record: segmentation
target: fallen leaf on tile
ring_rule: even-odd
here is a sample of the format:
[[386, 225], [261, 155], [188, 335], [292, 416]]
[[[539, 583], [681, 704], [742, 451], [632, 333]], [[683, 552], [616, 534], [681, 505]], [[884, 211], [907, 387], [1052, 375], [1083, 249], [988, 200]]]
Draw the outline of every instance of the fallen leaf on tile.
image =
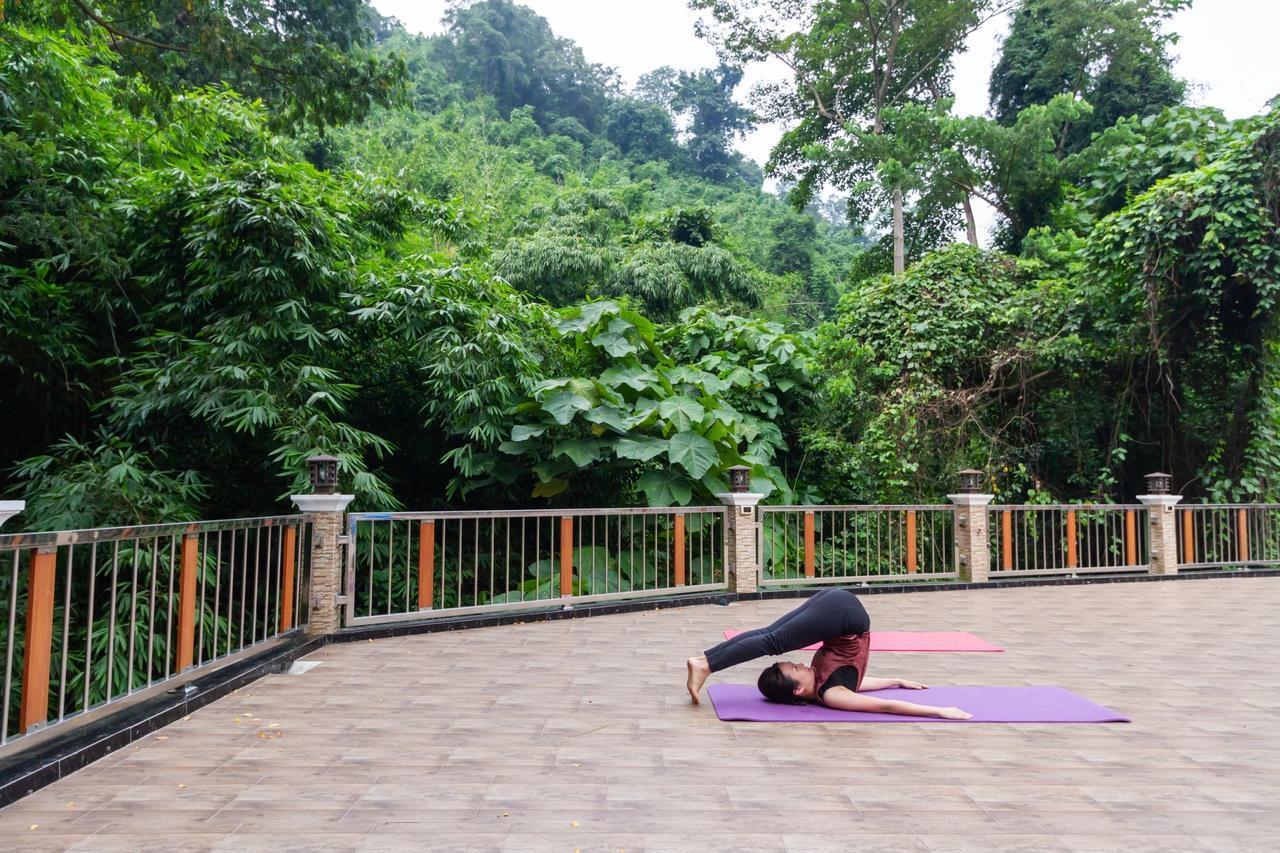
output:
[[184, 789], [188, 787], [187, 784], [183, 783], [179, 783], [177, 787], [180, 789]]
[[277, 722], [273, 722], [269, 724], [269, 728], [276, 728], [280, 727], [281, 724]]
[[67, 808], [71, 808], [75, 806], [75, 803], [76, 802], [72, 801], [67, 803]]
[[238, 724], [241, 723], [241, 719], [240, 717], [236, 717], [235, 719], [234, 717], [234, 722]]
[[156, 740], [162, 740], [160, 741], [168, 740], [168, 736], [158, 736], [157, 735]]
[[579, 823], [576, 821], [571, 821], [571, 827], [575, 827], [575, 828], [579, 826]]
[[39, 824], [33, 824], [30, 826], [30, 830], [34, 831], [35, 830], [39, 827]]

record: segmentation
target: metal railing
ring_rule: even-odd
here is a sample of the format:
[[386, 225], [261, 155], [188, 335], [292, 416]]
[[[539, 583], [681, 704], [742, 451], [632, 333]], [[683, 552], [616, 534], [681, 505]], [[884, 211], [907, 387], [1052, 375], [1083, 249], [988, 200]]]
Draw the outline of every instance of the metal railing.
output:
[[4, 672], [3, 709], [0, 713], [0, 747], [19, 748], [45, 738], [43, 733], [86, 722], [126, 700], [148, 696], [231, 661], [308, 622], [309, 527], [303, 515], [55, 532], [0, 535], [0, 608], [8, 614], [0, 626]]
[[348, 625], [365, 624], [603, 600], [725, 589], [725, 507], [373, 513], [348, 513], [348, 539], [345, 588]]
[[994, 505], [988, 509], [992, 577], [1007, 573], [1021, 576], [1146, 570], [1148, 562], [1148, 531], [1145, 506], [1139, 505], [1083, 504], [1058, 505]]
[[760, 555], [762, 585], [772, 586], [861, 580], [942, 579], [955, 577], [952, 507], [943, 505], [898, 506], [886, 505], [861, 505], [853, 506], [761, 506]]
[[1179, 565], [1189, 567], [1215, 567], [1259, 565], [1280, 563], [1280, 504], [1205, 504], [1201, 505], [1184, 505], [1177, 508], [1177, 544]]

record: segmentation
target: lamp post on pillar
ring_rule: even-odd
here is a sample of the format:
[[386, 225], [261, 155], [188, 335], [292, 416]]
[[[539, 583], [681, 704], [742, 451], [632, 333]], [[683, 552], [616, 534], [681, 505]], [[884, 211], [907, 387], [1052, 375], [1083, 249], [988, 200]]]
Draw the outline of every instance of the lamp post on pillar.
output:
[[1136, 496], [1138, 500], [1146, 506], [1148, 521], [1149, 574], [1177, 574], [1179, 567], [1177, 548], [1177, 528], [1175, 507], [1183, 496], [1171, 494], [1171, 475], [1159, 472], [1154, 472], [1145, 476], [1148, 494]]
[[757, 591], [760, 570], [758, 548], [759, 513], [758, 505], [764, 494], [749, 492], [750, 467], [734, 466], [729, 469], [730, 492], [715, 495], [728, 507], [726, 514], [725, 562], [727, 580], [731, 591], [739, 593]]
[[975, 582], [986, 582], [989, 576], [990, 564], [990, 549], [988, 536], [987, 507], [994, 499], [994, 495], [980, 492], [983, 473], [975, 469], [966, 469], [959, 472], [960, 485], [958, 493], [948, 495], [948, 499], [954, 504], [953, 517], [956, 569], [959, 578], [964, 581]]
[[0, 501], [0, 527], [11, 517], [22, 512], [25, 508], [25, 501]]
[[307, 515], [312, 529], [311, 585], [311, 607], [307, 634], [325, 634], [335, 632], [341, 625], [340, 605], [344, 603], [342, 579], [344, 566], [342, 546], [349, 541], [345, 535], [344, 512], [355, 495], [337, 494], [339, 460], [333, 456], [319, 455], [308, 458], [308, 463], [312, 494], [290, 496], [301, 512]]

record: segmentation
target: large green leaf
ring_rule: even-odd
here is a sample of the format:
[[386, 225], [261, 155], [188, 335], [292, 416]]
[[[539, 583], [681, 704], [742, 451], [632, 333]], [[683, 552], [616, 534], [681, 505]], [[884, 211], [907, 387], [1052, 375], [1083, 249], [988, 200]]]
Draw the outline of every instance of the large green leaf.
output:
[[577, 313], [561, 320], [557, 325], [558, 330], [563, 333], [578, 332], [585, 332], [597, 323], [606, 313], [611, 314], [617, 313], [619, 309], [618, 303], [609, 300], [605, 300], [600, 302], [586, 303], [573, 310]]
[[498, 445], [498, 450], [503, 453], [514, 455], [518, 455], [527, 451], [530, 447], [530, 442], [524, 441], [504, 441]]
[[535, 485], [532, 491], [532, 497], [553, 497], [563, 492], [568, 487], [568, 482], [563, 479], [554, 479], [547, 482], [540, 482]]
[[668, 469], [658, 471], [650, 471], [641, 476], [636, 486], [644, 493], [650, 506], [658, 506], [689, 505], [693, 492], [691, 481], [687, 477]]
[[667, 397], [659, 403], [659, 412], [662, 417], [671, 421], [679, 431], [686, 431], [695, 423], [700, 422], [705, 414], [705, 409], [701, 404], [691, 398], [683, 396]]
[[715, 375], [704, 371], [681, 365], [666, 371], [666, 375], [669, 381], [674, 384], [686, 383], [694, 385], [697, 389], [708, 395], [715, 395], [720, 393], [727, 387], [725, 382]]
[[621, 358], [636, 352], [638, 348], [631, 342], [628, 333], [635, 328], [632, 324], [619, 318], [614, 318], [609, 324], [608, 328], [593, 337], [591, 343], [603, 349], [610, 355], [616, 358]]
[[568, 462], [561, 460], [546, 460], [533, 465], [532, 469], [542, 482], [547, 482], [573, 470], [573, 466]]
[[641, 437], [635, 439], [625, 438], [618, 441], [614, 446], [614, 451], [619, 458], [646, 461], [668, 451], [670, 443], [666, 440], [648, 437]]
[[545, 398], [542, 402], [542, 407], [558, 424], [567, 425], [578, 411], [589, 411], [592, 407], [591, 401], [585, 397], [570, 391], [556, 391]]
[[714, 465], [718, 462], [718, 455], [715, 445], [699, 434], [690, 432], [681, 432], [671, 438], [669, 443], [668, 456], [673, 465], [680, 465], [695, 479], [701, 478]]
[[532, 424], [528, 425], [518, 425], [512, 428], [511, 442], [524, 442], [529, 439], [539, 437], [545, 433], [548, 428], [546, 424]]
[[656, 382], [656, 376], [653, 371], [643, 367], [631, 365], [615, 365], [604, 371], [600, 376], [600, 382], [615, 388], [621, 385], [626, 385], [638, 391], [646, 390], [651, 384]]
[[553, 449], [553, 456], [565, 455], [580, 468], [598, 460], [603, 446], [601, 442], [594, 439], [577, 438], [557, 442]]
[[613, 406], [602, 405], [594, 408], [585, 415], [585, 419], [592, 423], [606, 425], [623, 434], [627, 433], [633, 427], [633, 419], [625, 412]]

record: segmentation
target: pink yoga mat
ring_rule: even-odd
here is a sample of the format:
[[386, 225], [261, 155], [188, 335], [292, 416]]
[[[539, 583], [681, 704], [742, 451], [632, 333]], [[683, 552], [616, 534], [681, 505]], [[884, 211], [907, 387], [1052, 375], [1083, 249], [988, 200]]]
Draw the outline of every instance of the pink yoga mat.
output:
[[[972, 634], [965, 632], [928, 632], [872, 631], [871, 636], [871, 651], [913, 652], [1004, 652], [1002, 648], [995, 646]], [[729, 639], [743, 632], [731, 629], [724, 632], [725, 639]], [[818, 650], [819, 644], [806, 646], [804, 650]]]
[[1008, 687], [1000, 686], [963, 686], [935, 687], [922, 690], [890, 689], [867, 694], [878, 697], [941, 707], [956, 706], [972, 714], [972, 719], [964, 721], [945, 720], [937, 718], [835, 710], [817, 704], [787, 705], [766, 701], [755, 686], [739, 684], [716, 684], [707, 689], [719, 719], [729, 721], [781, 722], [834, 722], [857, 723], [873, 722], [978, 723], [1069, 723], [1129, 722], [1127, 718], [1061, 687], [1051, 686]]

